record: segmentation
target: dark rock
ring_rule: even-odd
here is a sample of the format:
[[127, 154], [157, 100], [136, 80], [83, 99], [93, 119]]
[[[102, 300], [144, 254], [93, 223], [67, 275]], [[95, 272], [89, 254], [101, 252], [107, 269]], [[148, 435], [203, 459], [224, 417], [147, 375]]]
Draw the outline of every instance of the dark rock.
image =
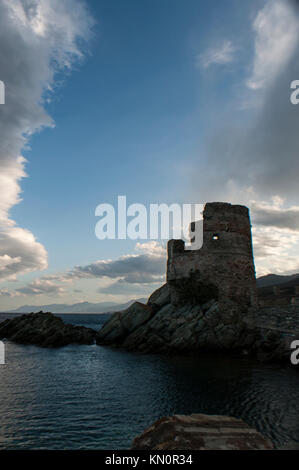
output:
[[158, 310], [165, 305], [169, 303], [170, 303], [170, 294], [169, 285], [166, 283], [161, 287], [154, 292], [149, 298], [147, 304], [149, 305], [156, 310]]
[[135, 302], [130, 307], [123, 311], [117, 312], [108, 320], [97, 334], [96, 339], [97, 344], [119, 344], [130, 334], [147, 322], [152, 316], [154, 311], [150, 305], [145, 305], [139, 302]]
[[211, 416], [200, 414], [193, 414], [189, 416], [176, 415], [176, 416], [162, 418], [156, 422], [139, 436], [134, 439], [132, 447], [133, 450], [273, 450], [273, 445], [270, 440], [264, 437], [254, 429], [241, 420], [235, 418], [223, 416]]
[[50, 313], [39, 312], [20, 316], [12, 319], [8, 319], [0, 324], [0, 339], [7, 339], [14, 342], [22, 344], [30, 344], [45, 347], [58, 347], [65, 346], [69, 344], [94, 344], [96, 332], [94, 330], [84, 327], [65, 324], [61, 318], [57, 317]]
[[198, 304], [202, 304], [206, 303], [211, 300], [218, 300], [219, 295], [217, 286], [216, 286], [211, 283], [204, 283], [200, 281], [201, 277], [199, 271], [190, 273], [188, 277], [169, 281], [169, 289], [172, 303], [178, 305], [183, 305], [187, 303]]
[[197, 303], [188, 303], [177, 305], [169, 302], [169, 290], [165, 284], [151, 295], [146, 306], [137, 302], [124, 311], [115, 313], [96, 335], [97, 344], [108, 345], [145, 353], [182, 353], [214, 351], [219, 351], [254, 357], [263, 362], [290, 362], [290, 348], [287, 344], [284, 333], [259, 326], [254, 321], [246, 322], [239, 305], [230, 300], [222, 301], [211, 299], [201, 305]]
[[289, 442], [287, 443], [282, 446], [277, 448], [277, 450], [297, 450], [298, 452], [299, 448], [299, 443], [297, 442]]
[[147, 352], [183, 352], [211, 350], [241, 349], [240, 340], [242, 336], [244, 327], [232, 305], [230, 311], [221, 312], [218, 301], [214, 300], [205, 305], [205, 311], [200, 305], [188, 304], [177, 306], [167, 302], [168, 295], [164, 286], [151, 296], [147, 305], [136, 303], [124, 311], [114, 314], [97, 334], [97, 343], [123, 347], [128, 350]]

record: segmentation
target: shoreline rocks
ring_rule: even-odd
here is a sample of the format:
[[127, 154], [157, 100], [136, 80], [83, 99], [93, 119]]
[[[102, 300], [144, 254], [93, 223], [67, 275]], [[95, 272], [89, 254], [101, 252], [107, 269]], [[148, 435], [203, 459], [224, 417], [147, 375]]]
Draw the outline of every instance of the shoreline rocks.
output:
[[254, 428], [246, 424], [243, 420], [225, 416], [215, 416], [200, 414], [193, 414], [188, 416], [178, 415], [163, 418], [157, 421], [139, 436], [135, 438], [131, 448], [134, 450], [227, 450], [273, 450], [274, 446], [270, 440], [262, 435]]
[[202, 304], [192, 304], [174, 305], [170, 302], [169, 287], [166, 283], [150, 296], [147, 305], [136, 303], [132, 304], [127, 310], [113, 314], [96, 335], [96, 344], [122, 348], [131, 351], [146, 353], [181, 353], [222, 351], [226, 353], [232, 353], [237, 352], [245, 356], [255, 356], [261, 361], [281, 361], [289, 360], [289, 352], [286, 347], [285, 341], [277, 332], [264, 330], [243, 321], [244, 316], [240, 310], [239, 306], [232, 302], [220, 303], [214, 299]]
[[16, 343], [27, 345], [34, 345], [42, 347], [55, 348], [65, 346], [71, 344], [94, 344], [96, 333], [94, 330], [80, 326], [75, 326], [64, 323], [62, 319], [50, 313], [39, 312], [24, 315], [12, 319], [8, 319], [0, 324], [0, 339], [7, 339]]
[[114, 313], [99, 331], [84, 327], [65, 324], [62, 319], [50, 313], [33, 313], [7, 320], [0, 324], [0, 339], [8, 339], [17, 343], [34, 345], [44, 347], [60, 347], [70, 344], [94, 344], [121, 348], [128, 351], [144, 353], [189, 354], [215, 352], [256, 358], [262, 362], [290, 362], [290, 348], [283, 333], [256, 324], [251, 320], [247, 322], [243, 320], [244, 315], [237, 304], [228, 301], [226, 305], [214, 299], [204, 303], [173, 305], [170, 300], [170, 290], [167, 283], [150, 296], [147, 304], [136, 302], [124, 311]]

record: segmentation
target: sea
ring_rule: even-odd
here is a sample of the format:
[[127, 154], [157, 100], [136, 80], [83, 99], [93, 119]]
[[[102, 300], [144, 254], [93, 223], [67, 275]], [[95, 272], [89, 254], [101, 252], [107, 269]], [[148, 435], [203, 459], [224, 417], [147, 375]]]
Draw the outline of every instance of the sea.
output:
[[[0, 449], [83, 449], [116, 450], [129, 449], [134, 438], [159, 418], [175, 414], [199, 413], [225, 415], [241, 418], [267, 436], [279, 447], [289, 442], [299, 442], [299, 371], [297, 367], [266, 364], [243, 358], [230, 358], [224, 355], [173, 356], [131, 353], [95, 345], [72, 345], [57, 349], [45, 349], [33, 346], [24, 346], [5, 341], [6, 365], [0, 365]], [[59, 316], [67, 323], [100, 329], [108, 315], [64, 314]], [[0, 314], [0, 322], [15, 315]]]

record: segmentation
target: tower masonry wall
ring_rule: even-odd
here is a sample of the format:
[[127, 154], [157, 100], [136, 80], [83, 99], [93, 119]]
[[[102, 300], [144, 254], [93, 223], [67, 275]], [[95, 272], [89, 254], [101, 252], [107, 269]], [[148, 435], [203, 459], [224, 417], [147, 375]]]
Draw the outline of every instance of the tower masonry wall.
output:
[[198, 250], [185, 250], [185, 243], [181, 240], [171, 240], [168, 245], [167, 281], [172, 289], [172, 299], [174, 303], [179, 302], [179, 285], [186, 287], [191, 281], [193, 291], [207, 285], [218, 291], [218, 298], [220, 302], [230, 300], [237, 302], [241, 305], [254, 307], [257, 303], [257, 297], [256, 280], [252, 248], [251, 225], [248, 207], [223, 203], [206, 203], [203, 215], [203, 247]]

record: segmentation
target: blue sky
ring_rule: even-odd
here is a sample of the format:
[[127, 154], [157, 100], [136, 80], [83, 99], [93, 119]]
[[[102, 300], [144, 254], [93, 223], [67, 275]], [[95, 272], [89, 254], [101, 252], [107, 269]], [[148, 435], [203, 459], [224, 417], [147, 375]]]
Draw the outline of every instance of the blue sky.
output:
[[[56, 25], [55, 8], [37, 0], [33, 2], [35, 9], [30, 10], [28, 0], [16, 0], [10, 25], [11, 29], [5, 40], [13, 47], [14, 33], [23, 27], [21, 45], [27, 55], [30, 46], [38, 47], [46, 73], [40, 77], [30, 76], [23, 86], [29, 90], [33, 82], [35, 89], [28, 97], [36, 107], [39, 100], [48, 117], [40, 116], [37, 125], [34, 111], [27, 112], [25, 129], [17, 129], [21, 136], [29, 128], [31, 134], [19, 150], [28, 162], [24, 166], [28, 178], [17, 176], [22, 202], [9, 202], [9, 220], [30, 232], [44, 249], [39, 258], [24, 268], [21, 262], [15, 271], [3, 276], [1, 302], [4, 308], [11, 308], [25, 303], [36, 304], [59, 302], [123, 300], [148, 294], [162, 282], [160, 272], [149, 282], [128, 283], [120, 276], [93, 275], [87, 278], [67, 274], [76, 267], [93, 266], [102, 260], [118, 261], [123, 256], [145, 256], [145, 273], [149, 262], [158, 257], [164, 267], [165, 260], [159, 244], [151, 244], [135, 250], [136, 241], [98, 241], [94, 232], [96, 221], [94, 212], [97, 205], [104, 202], [116, 204], [117, 195], [126, 195], [129, 203], [194, 203], [217, 199], [252, 204], [257, 215], [267, 212], [279, 218], [297, 216], [296, 193], [270, 187], [267, 193], [253, 186], [249, 178], [268, 150], [256, 150], [264, 154], [248, 171], [248, 180], [241, 178], [234, 163], [234, 151], [244, 146], [259, 118], [267, 109], [268, 92], [275, 87], [285, 65], [283, 58], [289, 50], [289, 65], [295, 53], [297, 18], [292, 2], [270, 1], [216, 0], [212, 2], [196, 0], [87, 0], [67, 0], [60, 8], [61, 30]], [[297, 251], [297, 229], [287, 227], [281, 234], [280, 219], [257, 228], [256, 240], [257, 264], [261, 274], [267, 273], [271, 267], [281, 273], [282, 265], [273, 266], [269, 256], [283, 255], [289, 262]], [[286, 46], [283, 52], [276, 42], [272, 43], [259, 18], [264, 18], [267, 29], [286, 35], [279, 39]], [[6, 244], [1, 252], [5, 266], [14, 259], [13, 248]], [[0, 64], [0, 79], [5, 78], [6, 68], [14, 66], [5, 59]], [[283, 19], [287, 20], [293, 18], [293, 35], [287, 35]], [[246, 154], [236, 167], [248, 169]], [[263, 52], [266, 56], [266, 72], [260, 59]], [[9, 6], [5, 0], [3, 14], [9, 15]], [[297, 266], [290, 263], [286, 271], [296, 271]], [[281, 78], [280, 93], [286, 93], [284, 82]], [[39, 18], [43, 34], [34, 26]], [[62, 59], [57, 52], [60, 46], [66, 56]], [[0, 42], [0, 57], [7, 52]], [[266, 50], [260, 51], [260, 42], [264, 39]], [[34, 64], [34, 57], [28, 55], [28, 64]], [[264, 235], [269, 246], [265, 255]], [[61, 42], [61, 34], [72, 38]], [[49, 127], [50, 116], [56, 127]], [[22, 258], [19, 248], [15, 258]], [[44, 37], [52, 46], [45, 46]], [[53, 91], [44, 93], [50, 85]], [[274, 49], [275, 58], [268, 52]]]
[[[223, 79], [217, 84], [214, 76], [202, 77], [195, 65], [195, 56], [201, 51], [202, 45], [217, 38], [219, 28], [224, 35], [231, 34], [231, 28], [235, 28], [235, 35], [240, 33], [239, 18], [248, 23], [248, 15], [237, 6], [239, 2], [218, 2], [218, 7], [208, 7], [207, 2], [189, 1], [187, 9], [184, 1], [157, 1], [149, 2], [131, 1], [87, 2], [96, 21], [95, 36], [90, 45], [90, 54], [57, 91], [48, 110], [55, 121], [56, 127], [40, 133], [30, 141], [31, 149], [27, 153], [29, 178], [23, 181], [22, 188], [26, 196], [21, 204], [14, 207], [12, 214], [19, 224], [28, 227], [53, 253], [53, 269], [66, 269], [73, 261], [75, 248], [86, 242], [84, 252], [76, 254], [78, 264], [98, 256], [105, 257], [106, 246], [102, 247], [94, 235], [94, 208], [101, 202], [114, 202], [118, 194], [126, 194], [129, 201], [146, 203], [183, 200], [185, 194], [181, 175], [176, 166], [193, 158], [201, 145], [201, 136], [206, 126], [206, 115], [212, 102], [200, 88], [210, 88], [207, 82], [213, 79], [213, 114], [218, 114], [216, 100], [225, 106], [231, 92], [232, 71], [225, 78], [225, 91]], [[125, 244], [113, 243], [112, 248], [115, 255], [127, 249]], [[211, 21], [215, 26], [217, 33], [210, 27]]]

